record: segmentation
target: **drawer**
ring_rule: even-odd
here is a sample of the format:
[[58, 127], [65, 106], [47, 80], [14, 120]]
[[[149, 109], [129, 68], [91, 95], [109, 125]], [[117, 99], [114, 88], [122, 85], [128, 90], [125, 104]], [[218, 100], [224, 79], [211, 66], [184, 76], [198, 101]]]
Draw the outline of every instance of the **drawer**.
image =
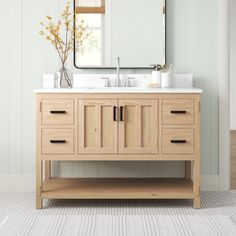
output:
[[162, 132], [162, 153], [165, 154], [194, 154], [194, 129], [163, 129]]
[[163, 99], [162, 102], [162, 124], [172, 125], [179, 124], [187, 125], [190, 124], [194, 124], [194, 100], [192, 99]]
[[74, 152], [74, 130], [72, 129], [42, 129], [42, 153], [45, 154], [73, 154]]
[[43, 99], [42, 102], [42, 124], [61, 124], [70, 125], [74, 123], [74, 103], [73, 99]]

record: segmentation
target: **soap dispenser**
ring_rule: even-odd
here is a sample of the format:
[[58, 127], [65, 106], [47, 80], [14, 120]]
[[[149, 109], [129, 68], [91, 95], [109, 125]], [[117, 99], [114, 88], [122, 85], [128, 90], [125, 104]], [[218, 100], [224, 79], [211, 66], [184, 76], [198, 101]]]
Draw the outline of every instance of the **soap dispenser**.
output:
[[154, 64], [156, 65], [152, 65], [155, 70], [153, 72], [152, 70], [152, 75], [151, 84], [159, 87], [161, 82], [161, 74], [162, 66], [159, 64]]

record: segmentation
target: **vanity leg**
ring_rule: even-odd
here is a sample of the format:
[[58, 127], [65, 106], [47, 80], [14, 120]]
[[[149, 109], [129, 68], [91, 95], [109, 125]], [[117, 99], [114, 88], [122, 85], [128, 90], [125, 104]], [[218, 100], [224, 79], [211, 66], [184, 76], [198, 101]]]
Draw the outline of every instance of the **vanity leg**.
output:
[[37, 157], [36, 164], [36, 208], [38, 209], [42, 209], [43, 207], [43, 200], [41, 196], [42, 190], [42, 161], [38, 158]]
[[49, 181], [47, 180], [51, 179], [51, 161], [45, 161], [45, 181]]
[[43, 199], [40, 197], [36, 196], [36, 209], [42, 209], [43, 207]]
[[194, 200], [194, 208], [196, 209], [200, 209], [201, 207], [200, 201], [200, 197], [198, 196], [199, 197], [195, 197]]
[[200, 162], [199, 158], [196, 158], [194, 161], [194, 173], [193, 182], [194, 198], [194, 208], [200, 208]]
[[191, 178], [191, 161], [185, 161], [185, 178], [188, 180], [192, 179]]

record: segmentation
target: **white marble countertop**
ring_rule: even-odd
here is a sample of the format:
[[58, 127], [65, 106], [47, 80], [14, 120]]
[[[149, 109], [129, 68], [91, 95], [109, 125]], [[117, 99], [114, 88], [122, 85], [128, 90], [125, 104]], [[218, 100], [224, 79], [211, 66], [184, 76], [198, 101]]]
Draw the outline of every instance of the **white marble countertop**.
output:
[[196, 88], [155, 88], [141, 87], [121, 88], [112, 88], [114, 87], [109, 88], [105, 88], [101, 87], [102, 88], [70, 88], [72, 89], [67, 88], [63, 88], [57, 89], [59, 88], [51, 89], [45, 89], [47, 88], [40, 89], [36, 89], [35, 88], [34, 93], [38, 94], [51, 93], [56, 93], [54, 94], [61, 93], [180, 93], [203, 93], [202, 89]]

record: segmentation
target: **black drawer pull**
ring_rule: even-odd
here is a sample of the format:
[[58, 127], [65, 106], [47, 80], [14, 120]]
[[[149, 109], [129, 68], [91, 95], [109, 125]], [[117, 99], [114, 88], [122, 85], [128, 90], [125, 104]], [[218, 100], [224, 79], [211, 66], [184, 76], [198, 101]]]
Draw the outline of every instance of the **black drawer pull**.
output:
[[67, 112], [63, 110], [53, 110], [55, 111], [51, 110], [50, 113], [53, 114], [65, 114]]
[[171, 140], [171, 143], [186, 143], [186, 140]]
[[174, 114], [185, 114], [187, 112], [184, 110], [171, 110], [171, 113]]
[[66, 143], [66, 140], [50, 140], [50, 143]]
[[115, 106], [113, 106], [113, 121], [117, 121], [117, 107]]
[[120, 121], [124, 121], [124, 107], [122, 105], [120, 108]]

